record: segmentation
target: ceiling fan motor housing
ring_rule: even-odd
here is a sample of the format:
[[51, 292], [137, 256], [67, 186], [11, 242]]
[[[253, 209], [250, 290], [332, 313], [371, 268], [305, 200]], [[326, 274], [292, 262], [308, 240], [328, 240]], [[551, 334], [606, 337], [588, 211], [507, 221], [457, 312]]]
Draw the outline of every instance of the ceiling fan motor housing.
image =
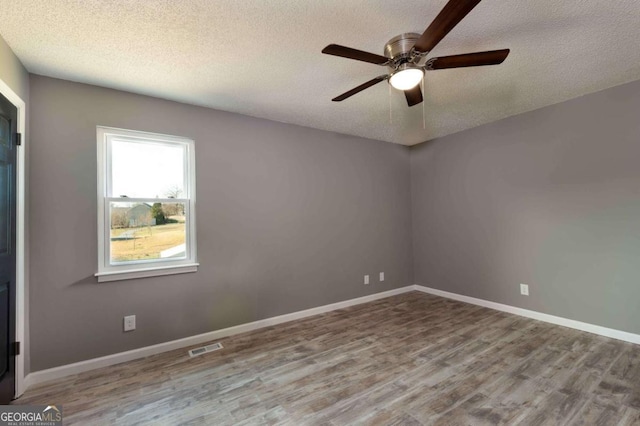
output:
[[393, 38], [386, 43], [384, 49], [384, 55], [392, 60], [389, 65], [389, 68], [393, 71], [397, 70], [402, 65], [411, 62], [411, 51], [416, 41], [420, 38], [420, 34], [416, 33], [403, 33]]

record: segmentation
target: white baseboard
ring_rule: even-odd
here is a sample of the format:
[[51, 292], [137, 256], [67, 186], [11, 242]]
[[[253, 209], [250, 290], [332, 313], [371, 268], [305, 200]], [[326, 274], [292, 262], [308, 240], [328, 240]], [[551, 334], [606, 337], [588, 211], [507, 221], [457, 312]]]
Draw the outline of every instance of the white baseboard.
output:
[[413, 285], [344, 301], [283, 315], [184, 338], [141, 348], [48, 369], [31, 373], [24, 378], [24, 390], [34, 385], [76, 374], [133, 360], [173, 350], [200, 344], [214, 340], [283, 323], [389, 297], [412, 291], [418, 291], [493, 309], [583, 331], [632, 343], [640, 344], [640, 335], [591, 324], [485, 300], [418, 285]]
[[414, 289], [418, 291], [484, 307], [517, 315], [571, 328], [603, 336], [620, 340], [636, 344], [640, 344], [640, 335], [596, 325], [534, 311], [471, 297], [445, 291], [414, 284]]
[[24, 388], [49, 381], [84, 372], [173, 350], [200, 344], [225, 337], [259, 329], [300, 319], [384, 298], [416, 290], [414, 285], [404, 287], [357, 298], [287, 314], [197, 335], [128, 351], [52, 368], [31, 373], [25, 377]]

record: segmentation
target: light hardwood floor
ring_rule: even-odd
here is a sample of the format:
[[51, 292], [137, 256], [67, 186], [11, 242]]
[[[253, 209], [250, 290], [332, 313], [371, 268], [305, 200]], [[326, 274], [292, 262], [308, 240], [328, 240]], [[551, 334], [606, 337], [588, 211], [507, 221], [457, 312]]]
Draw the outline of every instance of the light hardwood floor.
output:
[[601, 425], [640, 424], [640, 346], [421, 293], [413, 292], [223, 339], [224, 350], [189, 359], [185, 349], [84, 373], [29, 389], [15, 404], [62, 404], [66, 424], [98, 425], [103, 424], [187, 424], [192, 425], [289, 424], [480, 425], [515, 424], [538, 425]]

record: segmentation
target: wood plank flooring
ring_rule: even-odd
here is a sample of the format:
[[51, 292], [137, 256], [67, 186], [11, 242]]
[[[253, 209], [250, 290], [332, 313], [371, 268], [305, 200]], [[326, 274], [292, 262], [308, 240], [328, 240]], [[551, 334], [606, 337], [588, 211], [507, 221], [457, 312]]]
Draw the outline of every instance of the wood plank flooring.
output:
[[66, 424], [243, 425], [266, 424], [315, 425], [373, 424], [378, 425], [625, 425], [640, 424], [640, 346], [421, 293], [413, 292], [223, 339], [224, 350], [189, 359], [186, 348], [66, 378], [30, 389], [15, 404], [62, 404]]

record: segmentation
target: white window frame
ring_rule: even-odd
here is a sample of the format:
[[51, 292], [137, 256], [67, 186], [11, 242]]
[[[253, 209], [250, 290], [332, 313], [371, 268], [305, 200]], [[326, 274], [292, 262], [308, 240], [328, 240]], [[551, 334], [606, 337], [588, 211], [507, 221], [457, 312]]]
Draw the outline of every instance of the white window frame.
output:
[[[98, 271], [95, 275], [100, 282], [185, 273], [196, 272], [198, 267], [197, 258], [195, 208], [196, 193], [194, 141], [188, 138], [101, 126], [97, 126], [98, 218]], [[143, 260], [113, 264], [110, 259], [110, 244], [111, 236], [110, 205], [112, 201], [138, 202], [185, 203], [186, 230], [186, 258], [177, 260], [169, 259]], [[111, 193], [111, 140], [135, 141], [141, 143], [147, 142], [156, 144], [179, 145], [185, 149], [184, 180], [184, 198], [129, 198], [113, 197]]]

